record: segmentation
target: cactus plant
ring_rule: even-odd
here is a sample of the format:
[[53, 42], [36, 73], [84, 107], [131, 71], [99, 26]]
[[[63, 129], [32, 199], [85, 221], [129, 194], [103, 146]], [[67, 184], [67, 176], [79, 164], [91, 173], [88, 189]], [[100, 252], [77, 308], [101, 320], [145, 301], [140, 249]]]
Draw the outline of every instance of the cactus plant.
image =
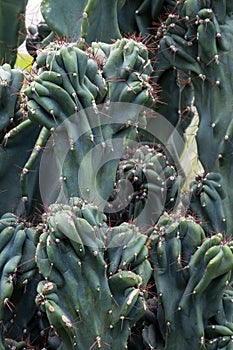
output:
[[[28, 334], [28, 325], [36, 310], [36, 306], [32, 298], [36, 296], [36, 284], [34, 279], [36, 274], [35, 261], [35, 255], [34, 232], [32, 227], [25, 227], [24, 222], [19, 222], [17, 217], [10, 213], [5, 213], [0, 220], [1, 262], [0, 301], [1, 309], [0, 307], [1, 330], [0, 349], [7, 349], [6, 338], [11, 338], [19, 341], [25, 329], [25, 339]], [[28, 307], [22, 305], [26, 303]]]
[[[28, 174], [30, 181], [27, 187], [27, 191], [25, 191], [24, 181], [22, 184], [21, 173], [23, 172], [27, 172], [26, 167], [29, 156], [28, 150], [34, 149], [33, 148], [40, 132], [40, 127], [34, 123], [28, 120], [25, 120], [20, 123], [11, 129], [5, 134], [0, 152], [1, 166], [0, 170], [1, 188], [0, 199], [1, 197], [0, 206], [0, 213], [3, 214], [7, 211], [13, 212], [19, 216], [24, 215], [29, 216], [33, 216], [37, 209], [40, 210], [40, 205], [41, 201], [38, 189], [38, 174], [33, 171]], [[38, 153], [39, 149], [35, 147], [35, 151]], [[38, 163], [40, 158], [38, 156]]]
[[37, 50], [38, 50], [43, 47], [48, 40], [53, 39], [50, 37], [54, 36], [47, 24], [43, 21], [42, 21], [36, 25], [30, 25], [27, 29], [27, 33], [25, 45], [28, 53], [35, 59], [37, 56]]
[[[114, 138], [135, 139], [136, 135], [137, 124], [142, 118], [139, 106], [149, 106], [153, 104], [154, 98], [151, 94], [150, 86], [147, 82], [151, 67], [144, 45], [138, 44], [131, 40], [122, 39], [111, 45], [98, 43], [91, 48], [89, 54], [83, 51], [75, 44], [64, 44], [60, 47], [54, 44], [40, 53], [37, 58], [38, 75], [24, 92], [28, 98], [27, 104], [29, 113], [29, 118], [52, 132], [57, 126], [55, 136], [52, 136], [56, 154], [60, 159], [55, 160], [59, 162], [66, 147], [67, 151], [66, 159], [58, 178], [66, 179], [62, 184], [66, 197], [82, 194], [83, 198], [92, 202], [95, 198], [97, 204], [101, 205], [102, 198], [107, 199], [111, 192], [113, 187], [118, 160], [113, 160], [104, 166], [99, 176], [103, 176], [108, 172], [109, 180], [108, 185], [101, 186], [102, 178], [98, 179], [98, 188], [101, 198], [98, 202], [96, 191], [91, 192], [89, 187], [93, 182], [96, 171], [104, 159], [111, 157], [114, 146]], [[76, 178], [82, 162], [86, 176], [81, 178], [84, 183], [77, 183]], [[115, 102], [129, 103], [125, 107], [125, 111], [119, 117], [119, 111]], [[103, 111], [101, 105], [99, 112], [97, 106], [104, 103]], [[82, 161], [87, 154], [85, 165]], [[107, 116], [111, 115], [111, 121]], [[64, 139], [64, 131], [67, 135]], [[63, 137], [58, 136], [60, 132]], [[95, 147], [99, 144], [100, 148]]]
[[8, 63], [13, 67], [15, 63], [17, 55], [17, 50], [20, 44], [23, 42], [26, 35], [25, 25], [25, 21], [24, 16], [27, 3], [27, 0], [21, 0], [16, 2], [13, 0], [6, 1], [1, 1], [0, 6], [1, 25], [0, 30], [0, 64]]
[[[232, 111], [230, 106], [232, 102], [231, 76], [229, 73], [232, 68], [232, 52], [230, 43], [232, 39], [232, 9], [228, 1], [211, 1], [207, 4], [192, 0], [185, 2], [180, 2], [177, 8], [177, 14], [167, 21], [167, 25], [163, 30], [163, 37], [159, 43], [158, 53], [159, 57], [154, 68], [160, 71], [157, 81], [159, 82], [159, 77], [165, 72], [175, 68], [183, 72], [186, 76], [186, 85], [192, 84], [195, 96], [194, 103], [197, 109], [200, 119], [197, 133], [197, 141], [198, 155], [206, 174], [210, 172], [218, 172], [223, 175], [223, 188], [230, 194], [222, 201], [227, 222], [226, 234], [231, 235], [232, 227], [232, 223], [228, 212], [231, 211], [231, 194], [228, 192], [231, 187], [229, 178], [226, 173], [230, 174], [231, 154], [231, 141], [232, 129], [231, 125]], [[212, 147], [207, 151], [203, 152], [207, 142]], [[227, 100], [227, 108], [225, 105]]]
[[[33, 29], [29, 28], [28, 48], [36, 39], [32, 54], [35, 61], [29, 74], [13, 68], [14, 55], [0, 67], [0, 212], [2, 216], [0, 220], [0, 310], [1, 318], [0, 349], [120, 349], [139, 350], [210, 349], [233, 349], [232, 294], [233, 245], [232, 240], [232, 122], [232, 24], [233, 8], [231, 0], [205, 1], [194, 0], [134, 1], [77, 1], [43, 0], [41, 7], [47, 31], [40, 45]], [[185, 177], [184, 162], [188, 133], [197, 119], [196, 133], [197, 156], [202, 166], [201, 172], [196, 168], [190, 179]], [[127, 205], [119, 212], [118, 184], [129, 181], [128, 185], [121, 188]], [[12, 4], [15, 16], [27, 2], [14, 3], [9, 1], [2, 3], [2, 8]], [[11, 27], [15, 49], [18, 18]], [[129, 182], [132, 198], [127, 199]], [[3, 42], [9, 41], [5, 34]]]
[[0, 118], [0, 141], [3, 141], [4, 134], [6, 134], [8, 128], [12, 128], [12, 125], [15, 126], [18, 124], [21, 116], [20, 109], [20, 98], [19, 91], [21, 90], [24, 78], [23, 74], [20, 70], [16, 69], [11, 69], [9, 64], [6, 63], [0, 67], [0, 82], [1, 90], [0, 94], [1, 98], [0, 103], [1, 103]]
[[116, 184], [105, 211], [110, 213], [111, 222], [120, 222], [133, 220], [139, 226], [145, 230], [152, 225], [156, 223], [158, 219], [164, 211], [172, 211], [179, 201], [178, 200], [182, 182], [182, 178], [173, 165], [169, 163], [169, 157], [165, 154], [163, 149], [151, 147], [147, 145], [142, 146], [131, 150], [127, 149], [127, 153], [123, 159], [119, 162], [116, 179]]
[[[117, 13], [126, 0], [114, 1], [110, 2], [108, 1], [102, 0], [98, 2], [94, 1], [83, 0], [78, 2], [76, 1], [70, 1], [67, 5], [62, 1], [58, 1], [54, 2], [49, 0], [43, 0], [41, 8], [45, 20], [51, 29], [58, 35], [71, 41], [75, 41], [80, 39], [84, 40], [88, 43], [95, 41], [101, 41], [111, 43], [112, 39], [118, 39], [121, 37], [118, 23]], [[60, 22], [56, 21], [59, 16]], [[108, 27], [106, 31], [106, 26]]]
[[[46, 281], [39, 282], [37, 302], [46, 313], [51, 324], [55, 329], [67, 349], [85, 349], [93, 347], [118, 349], [126, 347], [128, 337], [131, 327], [144, 312], [143, 296], [140, 291], [141, 282], [147, 283], [151, 273], [151, 268], [146, 258], [148, 253], [144, 245], [147, 237], [142, 235], [133, 227], [127, 224], [111, 229], [107, 227], [103, 220], [103, 215], [98, 212], [97, 208], [86, 204], [79, 199], [73, 198], [70, 205], [52, 205], [44, 218], [44, 227], [38, 226], [43, 232], [40, 236], [40, 241], [37, 249], [36, 260], [40, 270]], [[98, 309], [98, 313], [93, 314], [93, 309]], [[70, 288], [74, 290], [70, 295]], [[139, 275], [144, 271], [144, 276]]]
[[[211, 322], [213, 316], [217, 314], [221, 306], [223, 294], [227, 284], [230, 283], [233, 260], [231, 246], [224, 242], [222, 234], [213, 235], [211, 238], [206, 238], [202, 227], [196, 223], [192, 218], [180, 218], [178, 222], [170, 217], [166, 216], [160, 219], [151, 237], [152, 242], [152, 248], [151, 255], [157, 290], [158, 299], [155, 311], [159, 322], [159, 330], [154, 326], [154, 330], [149, 332], [149, 326], [145, 334], [147, 345], [151, 344], [155, 349], [158, 345], [152, 341], [157, 341], [158, 337], [157, 332], [160, 332], [164, 345], [164, 349], [186, 349], [190, 346], [196, 349], [201, 349], [205, 346], [205, 342], [217, 337], [225, 335], [232, 336], [233, 329], [231, 321], [220, 326], [218, 332], [218, 326], [212, 327]], [[172, 286], [172, 302], [170, 302], [170, 293], [169, 286]], [[180, 341], [175, 341], [180, 331], [181, 333], [179, 337]], [[208, 329], [214, 328], [212, 335]], [[209, 300], [208, 305], [203, 300]]]

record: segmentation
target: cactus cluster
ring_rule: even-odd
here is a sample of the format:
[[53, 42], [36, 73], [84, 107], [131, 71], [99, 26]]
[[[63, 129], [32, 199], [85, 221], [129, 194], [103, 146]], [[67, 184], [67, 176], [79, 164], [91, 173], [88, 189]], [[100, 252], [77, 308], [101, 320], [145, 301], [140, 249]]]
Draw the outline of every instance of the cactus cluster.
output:
[[[38, 288], [37, 302], [46, 313], [50, 323], [56, 329], [66, 349], [87, 349], [96, 344], [104, 349], [107, 345], [113, 349], [125, 348], [131, 327], [144, 312], [144, 301], [143, 294], [140, 290], [141, 282], [147, 283], [151, 273], [151, 267], [146, 259], [148, 252], [144, 245], [147, 237], [137, 232], [137, 228], [127, 224], [110, 229], [103, 221], [103, 214], [99, 213], [97, 208], [85, 203], [73, 197], [71, 205], [51, 205], [49, 212], [45, 214], [44, 225], [40, 228], [42, 232], [37, 248], [36, 261], [40, 271], [45, 279], [39, 283]], [[70, 289], [74, 290], [70, 295]], [[96, 314], [93, 310], [99, 310]]]
[[114, 190], [110, 197], [106, 211], [114, 214], [110, 215], [112, 222], [134, 221], [142, 229], [147, 230], [151, 225], [155, 224], [164, 211], [171, 211], [177, 205], [182, 182], [182, 178], [173, 164], [169, 161], [169, 157], [165, 154], [163, 149], [155, 148], [148, 145], [143, 145], [132, 149], [127, 148], [125, 156], [119, 163], [116, 176], [116, 182]]
[[[166, 349], [186, 349], [191, 346], [196, 349], [201, 349], [206, 343], [210, 343], [226, 335], [232, 336], [233, 325], [231, 319], [223, 319], [223, 324], [221, 317], [214, 322], [213, 317], [222, 311], [223, 294], [231, 279], [231, 273], [233, 265], [232, 254], [232, 243], [224, 242], [222, 234], [218, 234], [207, 238], [202, 227], [191, 217], [181, 218], [177, 220], [171, 216], [166, 215], [161, 217], [150, 237], [151, 241], [151, 257], [157, 291], [158, 299], [153, 301], [155, 309], [155, 322], [147, 324], [144, 334], [147, 344], [156, 348], [161, 341]], [[180, 339], [179, 344], [175, 340], [178, 335]], [[172, 292], [169, 290], [172, 285]], [[172, 303], [170, 300], [172, 295]]]
[[0, 268], [1, 272], [0, 289], [0, 325], [1, 329], [0, 348], [7, 349], [8, 339], [13, 339], [19, 342], [24, 331], [25, 337], [30, 336], [27, 328], [36, 311], [36, 306], [32, 296], [36, 297], [36, 289], [35, 278], [37, 273], [35, 266], [35, 247], [34, 240], [35, 230], [29, 226], [27, 227], [23, 221], [19, 221], [18, 217], [10, 213], [5, 213], [0, 220], [0, 248], [1, 264]]
[[[233, 350], [233, 322], [232, 157], [233, 151], [232, 106], [233, 102], [232, 79], [233, 6], [230, 0], [161, 0], [157, 1], [143, 0], [83, 0], [79, 1], [43, 0], [40, 7], [44, 20], [37, 26], [29, 26], [26, 47], [35, 60], [27, 73], [14, 67], [20, 21], [18, 14], [24, 12], [27, 1], [0, 3], [0, 34], [2, 38], [0, 45], [0, 325], [0, 349], [71, 349], [188, 350]], [[200, 167], [190, 172], [184, 167], [191, 161], [186, 154], [191, 132], [196, 144], [196, 154]], [[5, 31], [6, 8], [12, 21], [11, 30]]]

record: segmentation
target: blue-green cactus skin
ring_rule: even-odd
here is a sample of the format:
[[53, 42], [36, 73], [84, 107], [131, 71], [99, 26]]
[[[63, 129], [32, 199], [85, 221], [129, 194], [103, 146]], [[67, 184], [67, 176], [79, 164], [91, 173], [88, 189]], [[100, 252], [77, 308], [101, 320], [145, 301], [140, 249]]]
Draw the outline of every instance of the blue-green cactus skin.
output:
[[202, 177], [198, 177], [197, 180], [192, 183], [191, 186], [192, 193], [189, 205], [191, 213], [197, 217], [201, 222], [202, 227], [205, 231], [208, 236], [218, 233], [226, 234], [226, 218], [223, 203], [224, 198], [226, 197], [226, 193], [223, 189], [223, 181], [222, 177], [220, 173], [211, 172]]
[[40, 195], [38, 192], [38, 175], [37, 171], [32, 171], [37, 168], [38, 170], [39, 156], [30, 173], [28, 170], [28, 177], [27, 190], [26, 192], [22, 191], [21, 184], [21, 175], [25, 165], [31, 153], [27, 151], [34, 149], [37, 138], [41, 128], [33, 122], [26, 120], [9, 131], [4, 137], [4, 142], [0, 150], [1, 167], [0, 168], [0, 214], [3, 214], [7, 211], [13, 212], [18, 216], [22, 215], [31, 216], [40, 208], [41, 204]]
[[[233, 132], [232, 109], [233, 104], [232, 73], [233, 4], [231, 0], [158, 0], [120, 0], [42, 1], [41, 10], [51, 33], [35, 53], [36, 61], [29, 75], [14, 69], [19, 23], [18, 14], [24, 12], [26, 1], [10, 1], [0, 2], [0, 59], [0, 143], [0, 331], [0, 349], [93, 349], [165, 350], [233, 350], [233, 310], [232, 279], [233, 259], [232, 178]], [[196, 139], [198, 157], [203, 169], [203, 174], [197, 174], [184, 201], [176, 205], [182, 185], [179, 157], [184, 149], [187, 129], [194, 116], [198, 118]], [[159, 113], [171, 123], [161, 131], [169, 139], [175, 128], [182, 141], [173, 162], [154, 146], [154, 135], [149, 135], [151, 124], [144, 114], [146, 106]], [[104, 214], [105, 205], [115, 185], [122, 180], [130, 180], [133, 189], [132, 200], [114, 224], [113, 216]], [[44, 197], [43, 183], [38, 180], [43, 164], [42, 150], [48, 151], [51, 147], [55, 168], [52, 162], [44, 167], [48, 192], [48, 204]], [[138, 147], [134, 155], [122, 160], [122, 155], [134, 141], [151, 145]], [[8, 17], [15, 18], [14, 25], [4, 27]], [[57, 187], [53, 193], [47, 176]], [[156, 220], [151, 220], [152, 211], [157, 213]], [[166, 139], [162, 147], [170, 149]], [[64, 148], [68, 153], [63, 160]], [[119, 110], [119, 103], [126, 106]]]
[[140, 0], [134, 1], [130, 0], [125, 2], [124, 6], [120, 10], [118, 16], [118, 20], [120, 29], [124, 34], [129, 35], [140, 35], [146, 38], [148, 42], [150, 38], [154, 35], [156, 31], [155, 24], [160, 22], [160, 19], [164, 14], [171, 13], [174, 9], [176, 5], [176, 2], [172, 0], [161, 0], [157, 1], [145, 0]]

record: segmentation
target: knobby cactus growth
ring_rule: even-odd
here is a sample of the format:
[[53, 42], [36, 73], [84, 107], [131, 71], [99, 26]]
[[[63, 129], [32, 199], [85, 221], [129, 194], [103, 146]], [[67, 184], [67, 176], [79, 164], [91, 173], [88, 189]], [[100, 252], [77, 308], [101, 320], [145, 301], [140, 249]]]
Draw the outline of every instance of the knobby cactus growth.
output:
[[[106, 225], [97, 209], [74, 198], [70, 206], [51, 205], [49, 212], [45, 214], [45, 227], [41, 227], [42, 233], [37, 247], [36, 260], [41, 273], [46, 280], [39, 283], [37, 301], [45, 311], [49, 320], [50, 324], [54, 326], [61, 338], [66, 348], [81, 349], [91, 348], [95, 343], [99, 347], [117, 349], [126, 347], [132, 325], [143, 315], [145, 308], [143, 294], [140, 290], [141, 282], [147, 283], [151, 273], [151, 267], [146, 259], [149, 252], [145, 249], [146, 236], [141, 235], [132, 225], [126, 223], [112, 229]], [[70, 289], [74, 289], [74, 293], [70, 293]], [[143, 271], [143, 278], [139, 275]]]
[[[233, 293], [232, 272], [233, 266], [232, 213], [232, 75], [233, 7], [230, 0], [163, 0], [155, 2], [149, 0], [125, 1], [87, 0], [77, 1], [43, 0], [41, 4], [43, 22], [29, 29], [26, 45], [35, 62], [28, 73], [14, 67], [20, 25], [25, 26], [19, 15], [25, 11], [26, 1], [16, 5], [10, 0], [1, 5], [0, 93], [0, 349], [89, 349], [172, 350], [233, 349]], [[195, 127], [196, 155], [200, 165], [187, 179], [183, 159], [187, 159], [187, 147], [194, 120], [199, 120]], [[9, 14], [7, 34], [4, 25], [6, 8]]]

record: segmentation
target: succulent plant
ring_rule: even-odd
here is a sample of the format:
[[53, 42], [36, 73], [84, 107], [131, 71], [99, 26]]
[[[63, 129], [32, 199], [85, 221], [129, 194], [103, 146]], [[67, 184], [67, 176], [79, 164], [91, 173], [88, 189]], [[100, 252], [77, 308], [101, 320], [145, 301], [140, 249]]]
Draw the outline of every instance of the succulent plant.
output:
[[[72, 198], [70, 205], [52, 205], [44, 216], [44, 224], [38, 228], [42, 231], [37, 249], [36, 260], [38, 266], [45, 279], [38, 284], [38, 294], [36, 299], [42, 310], [46, 312], [49, 321], [56, 331], [64, 344], [65, 348], [80, 349], [85, 349], [93, 347], [110, 347], [114, 349], [125, 348], [131, 327], [144, 313], [145, 307], [143, 294], [140, 290], [141, 283], [147, 283], [151, 273], [151, 267], [147, 260], [148, 251], [145, 245], [147, 237], [139, 233], [135, 227], [126, 223], [112, 229], [105, 224], [103, 214], [98, 212], [97, 208], [76, 198]], [[99, 311], [93, 313], [93, 309]]]
[[[14, 68], [20, 28], [26, 24], [20, 20], [28, 1], [3, 1], [0, 5], [1, 24], [0, 63], [0, 326], [0, 349], [85, 349], [174, 350], [233, 349], [232, 288], [233, 251], [232, 230], [232, 144], [233, 140], [232, 117], [232, 74], [233, 6], [231, 0], [159, 0], [79, 1], [43, 0], [40, 8], [45, 20], [41, 24], [29, 26], [26, 45], [35, 60], [29, 73]], [[196, 142], [195, 156], [200, 165], [187, 170], [192, 161], [189, 152], [190, 139]]]

